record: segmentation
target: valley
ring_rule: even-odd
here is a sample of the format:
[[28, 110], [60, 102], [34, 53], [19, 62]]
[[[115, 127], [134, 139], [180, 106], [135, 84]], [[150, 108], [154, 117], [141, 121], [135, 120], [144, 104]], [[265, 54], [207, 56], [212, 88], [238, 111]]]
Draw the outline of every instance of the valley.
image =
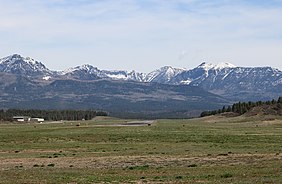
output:
[[[0, 136], [1, 140], [0, 151], [0, 183], [255, 183], [280, 183], [281, 179], [282, 163], [281, 143], [282, 133], [282, 116], [262, 115], [249, 117], [245, 115], [229, 118], [218, 115], [198, 119], [184, 120], [157, 120], [149, 126], [130, 126], [136, 120], [126, 120], [108, 117], [97, 117], [92, 120], [76, 122], [66, 121], [51, 124], [47, 123], [38, 124], [34, 123], [29, 124], [5, 123], [0, 123]], [[114, 126], [128, 124], [129, 126]]]
[[[257, 67], [251, 68], [237, 67], [229, 63], [216, 64], [202, 63], [198, 67], [188, 70], [166, 66], [146, 74], [133, 71], [111, 71], [101, 70], [90, 65], [84, 65], [61, 71], [51, 71], [43, 64], [31, 58], [14, 54], [0, 60], [0, 103], [3, 114], [8, 109], [23, 109], [54, 112], [60, 111], [62, 115], [78, 110], [105, 112], [109, 117], [98, 116], [93, 119], [83, 118], [82, 114], [72, 117], [80, 121], [66, 121], [59, 117], [43, 123], [27, 122], [0, 122], [0, 183], [143, 183], [281, 183], [282, 147], [281, 141], [282, 137], [281, 97], [276, 101], [281, 94], [281, 71], [270, 67]], [[198, 116], [202, 113], [206, 117], [190, 119]], [[257, 102], [247, 102], [255, 99]]]

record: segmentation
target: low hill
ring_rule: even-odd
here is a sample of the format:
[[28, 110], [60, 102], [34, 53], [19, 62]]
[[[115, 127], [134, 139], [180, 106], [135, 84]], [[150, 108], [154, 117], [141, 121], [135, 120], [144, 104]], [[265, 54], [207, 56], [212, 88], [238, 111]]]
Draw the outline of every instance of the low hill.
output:
[[279, 97], [277, 101], [276, 100], [261, 102], [263, 101], [251, 102], [243, 102], [235, 103], [231, 106], [225, 107], [224, 105], [222, 109], [221, 109], [210, 111], [205, 111], [201, 113], [201, 117], [213, 115], [220, 114], [224, 116], [236, 116], [243, 115], [243, 114], [247, 116], [262, 115], [277, 115], [281, 116], [282, 114], [282, 97]]
[[269, 105], [265, 105], [254, 107], [244, 114], [247, 116], [262, 115], [277, 115], [282, 116], [282, 104], [273, 104]]

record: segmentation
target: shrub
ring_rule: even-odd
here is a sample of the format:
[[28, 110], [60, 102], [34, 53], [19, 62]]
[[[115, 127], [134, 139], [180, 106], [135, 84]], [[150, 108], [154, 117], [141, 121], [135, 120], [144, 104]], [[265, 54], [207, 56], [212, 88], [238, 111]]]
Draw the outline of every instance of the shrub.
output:
[[52, 163], [47, 165], [49, 167], [54, 167], [56, 165]]
[[221, 178], [229, 178], [233, 176], [231, 173], [225, 173], [221, 175]]

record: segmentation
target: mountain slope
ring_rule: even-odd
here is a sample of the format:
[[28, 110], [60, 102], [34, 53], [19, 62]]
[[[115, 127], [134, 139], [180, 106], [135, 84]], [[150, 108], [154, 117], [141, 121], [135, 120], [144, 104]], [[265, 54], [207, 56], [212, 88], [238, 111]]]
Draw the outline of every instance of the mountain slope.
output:
[[269, 67], [256, 67], [252, 68], [248, 67], [235, 67], [227, 63], [228, 67], [220, 67], [217, 65], [213, 65], [204, 63], [196, 68], [188, 71], [183, 72], [175, 77], [171, 82], [173, 84], [180, 84], [184, 81], [190, 81], [189, 85], [197, 86], [216, 94], [221, 95], [234, 100], [261, 100], [275, 98], [281, 94], [281, 91], [279, 92], [282, 82], [282, 73], [280, 70]]
[[171, 83], [169, 82], [176, 76], [184, 71], [185, 70], [181, 69], [174, 68], [170, 66], [166, 66], [159, 69], [149, 73], [145, 76], [144, 81], [145, 82], [153, 82], [165, 84]]
[[[282, 71], [269, 67], [237, 67], [229, 63], [220, 63], [216, 65], [209, 63], [203, 63], [196, 68], [188, 70], [180, 69], [167, 66], [156, 70], [147, 74], [143, 73], [122, 71], [113, 71], [99, 70], [94, 78], [89, 77], [86, 79], [102, 79], [123, 80], [130, 81], [156, 83], [176, 85], [188, 85], [201, 87], [205, 90], [235, 101], [262, 100], [267, 100], [278, 97], [281, 93], [282, 85]], [[83, 79], [87, 77], [73, 77], [77, 79]]]
[[184, 85], [174, 86], [155, 83], [142, 83], [121, 81], [103, 80], [82, 81], [76, 80], [57, 80], [47, 83], [37, 83], [18, 75], [13, 81], [1, 88], [1, 104], [6, 108], [20, 108], [53, 109], [99, 109], [106, 110], [115, 115], [127, 115], [145, 117], [169, 117], [169, 113], [175, 112], [178, 117], [186, 117], [197, 116], [203, 110], [214, 108], [218, 108], [229, 102], [221, 97], [205, 91], [200, 88]]

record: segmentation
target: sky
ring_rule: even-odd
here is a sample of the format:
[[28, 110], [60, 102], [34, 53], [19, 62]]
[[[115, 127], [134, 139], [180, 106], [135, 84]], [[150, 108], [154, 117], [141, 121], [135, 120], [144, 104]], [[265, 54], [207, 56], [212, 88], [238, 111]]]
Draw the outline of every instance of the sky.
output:
[[16, 0], [0, 0], [0, 58], [16, 53], [25, 57], [29, 56], [44, 63], [48, 68], [55, 70], [62, 70], [84, 64], [90, 64], [101, 69], [118, 70], [135, 70], [141, 72], [149, 72], [163, 66], [170, 66], [189, 69], [194, 68], [204, 61], [212, 63], [228, 62], [238, 66], [271, 66], [282, 70], [282, 0], [152, 0], [26, 0], [22, 1]]

